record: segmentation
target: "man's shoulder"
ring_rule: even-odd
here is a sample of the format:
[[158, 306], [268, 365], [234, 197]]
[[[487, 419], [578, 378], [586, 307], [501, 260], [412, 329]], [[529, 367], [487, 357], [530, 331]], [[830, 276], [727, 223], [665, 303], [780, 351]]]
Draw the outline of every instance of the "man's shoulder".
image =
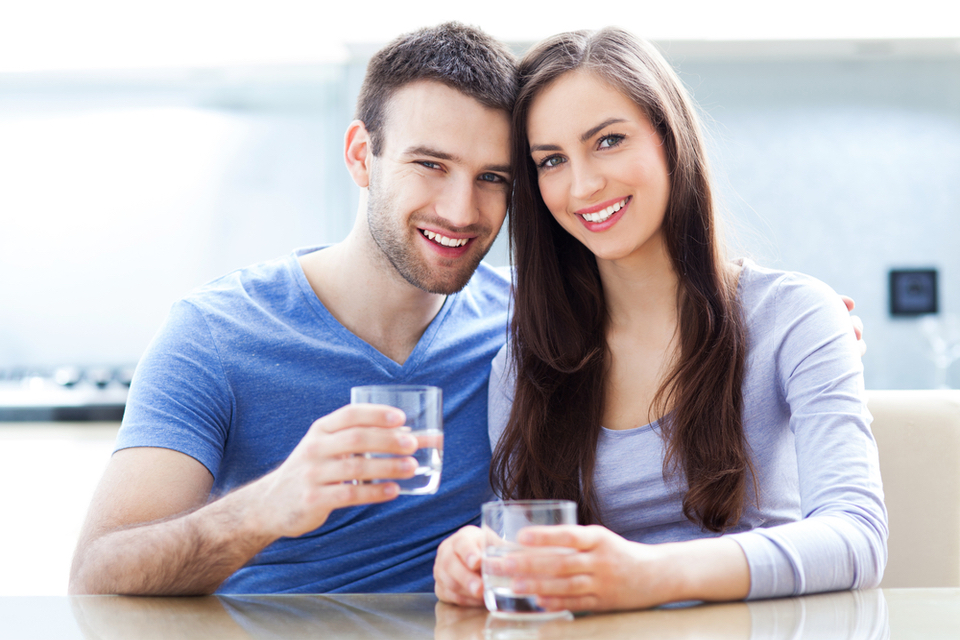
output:
[[228, 308], [268, 305], [278, 298], [284, 298], [300, 290], [295, 271], [296, 253], [246, 266], [225, 274], [197, 287], [184, 296], [182, 301], [202, 310], [222, 310]]
[[505, 301], [509, 299], [511, 284], [511, 268], [494, 266], [481, 262], [465, 288], [469, 292], [502, 299]]

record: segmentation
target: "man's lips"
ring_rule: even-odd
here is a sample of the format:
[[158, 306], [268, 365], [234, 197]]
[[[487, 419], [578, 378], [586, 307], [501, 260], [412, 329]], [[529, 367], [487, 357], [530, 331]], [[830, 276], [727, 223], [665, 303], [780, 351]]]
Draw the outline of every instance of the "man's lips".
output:
[[434, 243], [446, 247], [457, 248], [466, 245], [473, 238], [469, 237], [455, 238], [438, 232], [426, 229], [419, 229], [421, 235], [430, 240]]

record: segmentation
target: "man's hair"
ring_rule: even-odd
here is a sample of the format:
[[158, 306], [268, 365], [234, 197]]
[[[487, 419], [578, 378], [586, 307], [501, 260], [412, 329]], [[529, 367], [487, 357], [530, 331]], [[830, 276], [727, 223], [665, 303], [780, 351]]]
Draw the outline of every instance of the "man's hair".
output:
[[360, 90], [355, 117], [363, 122], [371, 138], [371, 152], [379, 156], [383, 143], [383, 133], [387, 104], [394, 93], [405, 85], [423, 80], [440, 82], [473, 98], [485, 106], [505, 111], [508, 115], [512, 109], [517, 89], [516, 57], [501, 43], [478, 29], [455, 22], [449, 22], [434, 27], [422, 29], [399, 37], [375, 54], [368, 64], [366, 75]]

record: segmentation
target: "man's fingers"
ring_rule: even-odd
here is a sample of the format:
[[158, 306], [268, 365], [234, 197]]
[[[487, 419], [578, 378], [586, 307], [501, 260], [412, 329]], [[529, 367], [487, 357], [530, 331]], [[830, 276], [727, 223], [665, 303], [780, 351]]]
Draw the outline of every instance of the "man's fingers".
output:
[[401, 410], [385, 405], [361, 404], [347, 405], [315, 421], [311, 426], [311, 430], [317, 430], [327, 433], [331, 433], [357, 426], [378, 427], [396, 427], [403, 426], [406, 417]]
[[330, 503], [330, 510], [343, 507], [382, 502], [394, 499], [399, 493], [399, 486], [392, 482], [374, 484], [347, 484], [329, 485], [324, 487], [325, 501]]
[[373, 453], [397, 455], [410, 455], [420, 447], [419, 440], [408, 431], [401, 428], [388, 429], [384, 428], [352, 427], [329, 434], [321, 432], [310, 432], [303, 441], [304, 454], [316, 460], [327, 458], [336, 458], [346, 455]]
[[405, 479], [413, 476], [417, 468], [417, 463], [415, 459], [408, 457], [380, 457], [351, 456], [338, 459], [328, 460], [318, 466], [313, 475], [313, 481], [317, 484], [326, 484], [339, 483], [347, 481], [367, 481], [385, 479]]

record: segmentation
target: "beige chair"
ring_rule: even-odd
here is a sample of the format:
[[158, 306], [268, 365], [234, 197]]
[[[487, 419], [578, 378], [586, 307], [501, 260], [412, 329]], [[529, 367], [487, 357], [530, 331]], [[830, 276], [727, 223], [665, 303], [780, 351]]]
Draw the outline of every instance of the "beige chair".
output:
[[878, 445], [882, 478], [889, 518], [889, 557], [881, 588], [933, 587], [960, 587], [960, 390], [885, 390], [867, 392], [869, 408], [874, 417], [872, 428]]

